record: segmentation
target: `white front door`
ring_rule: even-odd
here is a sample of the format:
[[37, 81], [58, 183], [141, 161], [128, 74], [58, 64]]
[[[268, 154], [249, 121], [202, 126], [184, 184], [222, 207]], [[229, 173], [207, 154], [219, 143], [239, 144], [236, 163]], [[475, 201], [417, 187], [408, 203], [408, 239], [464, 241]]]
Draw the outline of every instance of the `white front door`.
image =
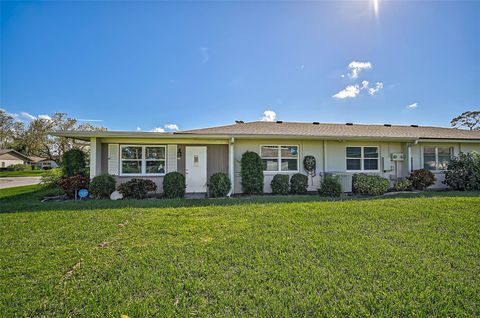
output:
[[207, 192], [207, 146], [187, 146], [186, 149], [186, 193], [203, 193]]

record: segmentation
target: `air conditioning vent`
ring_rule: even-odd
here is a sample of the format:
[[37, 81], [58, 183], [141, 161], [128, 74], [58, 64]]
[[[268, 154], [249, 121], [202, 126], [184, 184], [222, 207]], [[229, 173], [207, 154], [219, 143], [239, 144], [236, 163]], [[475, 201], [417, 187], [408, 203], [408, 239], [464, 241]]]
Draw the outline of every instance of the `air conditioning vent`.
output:
[[391, 127], [393, 125], [389, 124], [384, 124], [385, 127]]
[[319, 125], [319, 122], [313, 122], [313, 125]]
[[284, 122], [282, 121], [276, 121], [276, 123], [280, 124]]
[[353, 126], [353, 123], [347, 122], [349, 123], [346, 123], [347, 126]]
[[418, 127], [418, 125], [411, 125], [411, 127]]
[[391, 160], [394, 161], [403, 161], [404, 159], [404, 154], [402, 153], [392, 153], [391, 156]]
[[245, 122], [242, 120], [236, 120], [235, 123], [237, 124], [241, 124]]

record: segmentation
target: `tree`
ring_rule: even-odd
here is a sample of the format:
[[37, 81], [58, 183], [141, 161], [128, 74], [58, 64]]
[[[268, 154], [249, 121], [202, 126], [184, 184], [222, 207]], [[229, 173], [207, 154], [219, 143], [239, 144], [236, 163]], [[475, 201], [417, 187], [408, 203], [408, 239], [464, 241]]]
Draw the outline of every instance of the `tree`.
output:
[[467, 111], [465, 112], [451, 120], [451, 126], [454, 127], [467, 127], [471, 130], [479, 130], [480, 128], [480, 111]]
[[24, 126], [22, 122], [17, 121], [13, 116], [9, 114], [4, 110], [0, 108], [0, 148], [11, 148], [15, 145], [15, 141], [23, 130]]

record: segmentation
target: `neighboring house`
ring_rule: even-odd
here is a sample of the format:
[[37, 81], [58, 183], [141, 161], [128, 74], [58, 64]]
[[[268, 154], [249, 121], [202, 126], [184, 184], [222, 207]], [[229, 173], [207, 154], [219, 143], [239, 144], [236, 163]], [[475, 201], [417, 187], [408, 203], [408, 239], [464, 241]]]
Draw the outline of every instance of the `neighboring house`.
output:
[[30, 158], [26, 156], [19, 152], [12, 149], [0, 149], [0, 168], [5, 168], [12, 165], [21, 164], [28, 164], [31, 160]]
[[463, 152], [480, 151], [480, 131], [471, 131], [453, 128], [388, 125], [338, 124], [282, 122], [252, 122], [244, 123], [238, 120], [236, 124], [216, 127], [167, 133], [148, 132], [100, 131], [85, 132], [77, 131], [54, 132], [54, 135], [74, 138], [89, 141], [91, 146], [90, 169], [91, 177], [104, 173], [115, 175], [118, 182], [124, 182], [134, 177], [153, 179], [161, 191], [164, 173], [178, 171], [186, 175], [187, 193], [207, 192], [207, 180], [214, 172], [224, 172], [229, 176], [234, 186], [233, 193], [241, 193], [240, 160], [243, 153], [247, 151], [257, 152], [262, 158], [264, 165], [264, 191], [271, 192], [270, 183], [275, 174], [286, 174], [291, 175], [298, 172], [306, 174], [303, 164], [304, 156], [313, 155], [316, 160], [316, 176], [310, 177], [309, 190], [314, 191], [319, 188], [321, 179], [325, 174], [334, 174], [339, 176], [345, 193], [351, 191], [351, 176], [355, 173], [362, 172], [384, 176], [393, 182], [400, 178], [408, 176], [411, 171], [424, 168], [432, 170], [437, 178], [437, 183], [432, 187], [442, 187], [443, 172], [451, 157]]
[[45, 170], [54, 168], [58, 168], [59, 165], [53, 160], [45, 158], [35, 156], [31, 156], [31, 164], [35, 166], [40, 169]]

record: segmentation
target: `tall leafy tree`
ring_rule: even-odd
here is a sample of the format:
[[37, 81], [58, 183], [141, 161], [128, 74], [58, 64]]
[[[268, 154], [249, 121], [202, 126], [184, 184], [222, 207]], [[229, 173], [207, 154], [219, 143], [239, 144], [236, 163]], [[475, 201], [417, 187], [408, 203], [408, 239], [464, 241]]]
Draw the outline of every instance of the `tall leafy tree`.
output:
[[451, 126], [454, 127], [466, 127], [470, 129], [471, 130], [479, 130], [480, 128], [480, 111], [466, 111], [451, 120]]

